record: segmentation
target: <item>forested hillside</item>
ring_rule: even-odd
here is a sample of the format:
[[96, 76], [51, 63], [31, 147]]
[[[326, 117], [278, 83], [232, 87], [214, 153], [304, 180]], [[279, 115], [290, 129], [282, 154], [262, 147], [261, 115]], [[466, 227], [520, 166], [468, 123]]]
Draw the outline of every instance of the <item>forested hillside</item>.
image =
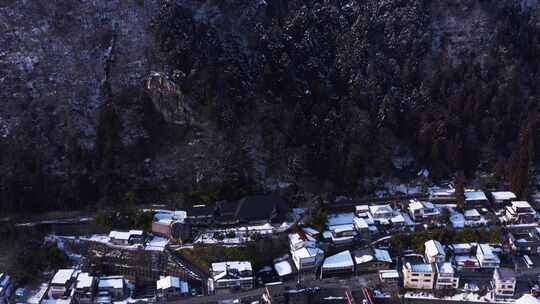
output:
[[0, 71], [0, 99], [4, 102], [0, 112], [0, 194], [4, 210], [37, 210], [160, 200], [198, 200], [233, 199], [251, 192], [271, 191], [286, 185], [295, 192], [364, 195], [375, 191], [377, 178], [414, 177], [420, 168], [428, 168], [433, 180], [450, 177], [462, 170], [470, 180], [480, 171], [493, 172], [499, 181], [508, 181], [515, 192], [526, 194], [534, 164], [540, 155], [540, 58], [540, 5], [535, 1], [482, 0], [436, 1], [411, 0], [323, 1], [278, 0], [90, 1], [78, 4], [67, 0], [47, 3], [11, 1], [0, 4]]

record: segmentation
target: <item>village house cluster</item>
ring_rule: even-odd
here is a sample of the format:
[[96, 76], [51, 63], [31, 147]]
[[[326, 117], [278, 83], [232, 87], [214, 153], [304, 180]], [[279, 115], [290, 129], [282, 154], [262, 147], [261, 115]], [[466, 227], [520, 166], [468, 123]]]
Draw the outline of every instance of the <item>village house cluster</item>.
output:
[[[403, 198], [360, 202], [349, 199], [339, 199], [314, 208], [325, 208], [325, 225], [316, 227], [310, 220], [319, 210], [307, 208], [291, 208], [288, 202], [277, 196], [253, 196], [234, 202], [219, 202], [207, 205], [197, 204], [186, 210], [150, 209], [154, 217], [149, 231], [137, 230], [111, 231], [107, 234], [71, 237], [54, 235], [48, 237], [71, 255], [77, 254], [82, 257], [73, 269], [59, 269], [48, 283], [38, 302], [61, 301], [68, 303], [111, 303], [136, 300], [139, 286], [152, 286], [151, 298], [163, 302], [181, 301], [197, 296], [232, 297], [261, 287], [260, 301], [268, 303], [303, 303], [323, 294], [348, 300], [358, 287], [363, 298], [369, 302], [377, 298], [397, 297], [417, 299], [512, 303], [525, 296], [540, 296], [536, 273], [540, 274], [540, 230], [536, 202], [524, 201], [508, 191], [485, 192], [477, 190], [465, 190], [462, 207], [457, 205], [454, 188], [449, 187], [430, 187], [427, 192]], [[287, 244], [280, 256], [269, 257], [271, 264], [256, 269], [250, 258], [211, 260], [205, 268], [182, 254], [182, 250], [194, 246], [216, 246], [241, 247], [251, 242], [279, 237], [286, 236]], [[420, 251], [411, 250], [414, 233], [429, 233], [432, 229], [458, 231], [471, 230], [473, 239], [466, 242], [443, 243], [436, 239], [426, 239]], [[363, 281], [361, 286], [356, 283], [347, 288], [338, 290], [328, 287], [336, 276]], [[6, 275], [0, 275], [0, 300], [13, 296], [13, 289]], [[479, 241], [478, 228], [485, 233], [497, 228], [501, 231], [500, 242]], [[404, 249], [396, 250], [392, 239], [399, 235], [409, 237]], [[527, 276], [528, 285], [520, 285], [520, 276]]]

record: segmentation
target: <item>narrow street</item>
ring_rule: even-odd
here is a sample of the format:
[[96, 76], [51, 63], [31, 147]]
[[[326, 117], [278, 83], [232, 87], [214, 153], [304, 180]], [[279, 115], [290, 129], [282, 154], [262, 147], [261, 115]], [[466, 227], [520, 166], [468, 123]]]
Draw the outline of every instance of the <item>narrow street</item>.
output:
[[[319, 280], [313, 280], [302, 282], [302, 288], [309, 288], [320, 287], [321, 289], [326, 288], [341, 288], [346, 287], [350, 288], [353, 293], [357, 294], [361, 294], [361, 288], [366, 287], [370, 287], [369, 284], [370, 280], [366, 280], [361, 276], [353, 276], [349, 278], [336, 278], [336, 277]], [[238, 292], [224, 293], [206, 296], [196, 297], [169, 302], [168, 303], [173, 304], [192, 303], [196, 304], [209, 303], [216, 303], [219, 301], [233, 299], [258, 298], [264, 293], [264, 287], [250, 290]], [[283, 285], [289, 288], [296, 288], [296, 281], [292, 281], [290, 282], [284, 282]]]

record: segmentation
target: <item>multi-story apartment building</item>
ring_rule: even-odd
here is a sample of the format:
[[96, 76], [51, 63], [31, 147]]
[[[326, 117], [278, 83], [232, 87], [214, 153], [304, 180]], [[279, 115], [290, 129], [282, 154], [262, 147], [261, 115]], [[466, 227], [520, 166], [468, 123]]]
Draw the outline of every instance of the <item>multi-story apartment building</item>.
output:
[[506, 207], [505, 214], [506, 222], [514, 224], [523, 224], [532, 223], [536, 221], [536, 211], [528, 202], [524, 201], [512, 201], [510, 205]]
[[211, 270], [214, 287], [217, 289], [228, 288], [245, 289], [249, 289], [253, 288], [253, 284], [254, 280], [253, 276], [251, 263], [247, 261], [228, 261], [226, 262], [212, 263]]
[[94, 293], [96, 288], [96, 284], [97, 280], [92, 276], [85, 272], [82, 272], [77, 275], [77, 277], [75, 285], [75, 289], [73, 299], [75, 303], [82, 304], [89, 304], [93, 303], [94, 297]]
[[416, 264], [406, 263], [403, 267], [403, 280], [404, 288], [415, 289], [433, 289], [435, 280], [435, 272], [431, 264], [421, 263], [423, 264]]
[[437, 275], [436, 276], [435, 289], [454, 289], [458, 288], [459, 284], [459, 277], [455, 273], [453, 266], [450, 262], [440, 263], [436, 264]]
[[293, 233], [289, 235], [289, 242], [291, 255], [294, 263], [298, 271], [306, 271], [313, 270], [319, 266], [323, 262], [324, 258], [324, 251], [317, 247], [314, 239], [304, 233]]
[[515, 291], [516, 285], [516, 276], [513, 270], [508, 268], [499, 268], [494, 271], [492, 282], [491, 281], [492, 287], [492, 293], [495, 298], [509, 298], [513, 297]]
[[498, 268], [500, 265], [500, 260], [498, 256], [494, 253], [490, 245], [486, 244], [478, 244], [476, 252], [476, 256], [480, 265], [481, 268]]

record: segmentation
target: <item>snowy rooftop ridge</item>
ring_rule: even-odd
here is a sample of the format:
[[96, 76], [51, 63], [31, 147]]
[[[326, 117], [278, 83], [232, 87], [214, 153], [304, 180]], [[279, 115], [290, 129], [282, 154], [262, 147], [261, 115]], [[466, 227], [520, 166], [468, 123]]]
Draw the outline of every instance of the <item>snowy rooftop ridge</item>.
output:
[[323, 265], [323, 269], [346, 268], [354, 266], [354, 262], [350, 253], [348, 250], [346, 250], [331, 256], [327, 257], [324, 261]]
[[513, 192], [507, 191], [494, 191], [496, 192], [491, 192], [492, 197], [496, 200], [509, 200], [516, 199], [517, 197]]
[[439, 242], [436, 240], [430, 240], [425, 243], [425, 252], [427, 256], [434, 257], [440, 255], [445, 255], [445, 252], [443, 247], [440, 242]]
[[188, 286], [187, 282], [184, 281], [177, 277], [169, 276], [162, 278], [156, 282], [157, 289], [161, 289], [162, 290], [172, 288], [176, 288], [180, 289], [182, 293], [187, 293], [188, 291]]
[[61, 269], [56, 272], [51, 282], [52, 285], [66, 285], [68, 281], [72, 278], [75, 272], [75, 269]]
[[89, 275], [89, 273], [83, 272], [77, 276], [77, 280], [76, 287], [77, 289], [90, 288], [92, 287], [94, 279], [94, 277]]
[[225, 262], [221, 262], [213, 263], [211, 265], [213, 273], [214, 272], [223, 272], [227, 270], [228, 269], [235, 269], [240, 272], [245, 271], [252, 271], [252, 267], [250, 262], [248, 261], [229, 261]]

